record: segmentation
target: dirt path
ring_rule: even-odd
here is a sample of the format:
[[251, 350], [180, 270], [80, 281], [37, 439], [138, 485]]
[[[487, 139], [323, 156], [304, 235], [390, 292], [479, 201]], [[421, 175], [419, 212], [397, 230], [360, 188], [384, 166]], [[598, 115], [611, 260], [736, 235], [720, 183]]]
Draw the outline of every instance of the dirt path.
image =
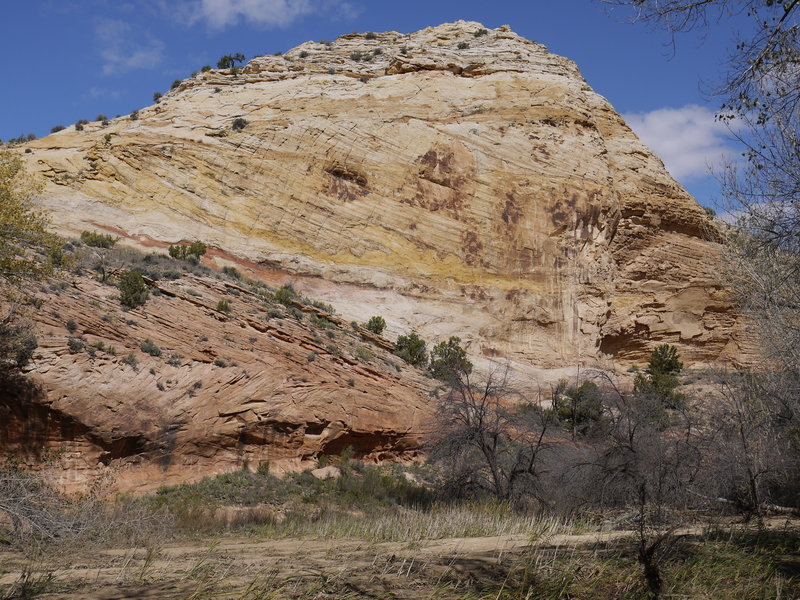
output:
[[[47, 592], [37, 597], [43, 599], [130, 600], [302, 598], [391, 598], [395, 599], [458, 598], [464, 594], [465, 588], [481, 581], [497, 581], [505, 568], [532, 546], [530, 538], [523, 535], [473, 538], [454, 538], [415, 543], [386, 542], [376, 543], [353, 540], [266, 539], [230, 537], [167, 544], [155, 551], [142, 549], [94, 551], [88, 548], [57, 555], [42, 563], [29, 563], [22, 555], [9, 552], [0, 553], [0, 586], [12, 584], [26, 568], [32, 569], [33, 579], [54, 575]], [[606, 534], [562, 535], [552, 536], [536, 541], [535, 545], [546, 548], [592, 544], [622, 537], [625, 533], [615, 532]]]

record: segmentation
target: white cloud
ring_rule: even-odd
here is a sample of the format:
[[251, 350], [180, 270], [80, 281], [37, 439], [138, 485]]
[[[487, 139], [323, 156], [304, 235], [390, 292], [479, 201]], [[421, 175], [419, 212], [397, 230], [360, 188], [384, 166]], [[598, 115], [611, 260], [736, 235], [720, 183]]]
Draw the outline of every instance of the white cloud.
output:
[[705, 107], [694, 105], [687, 105], [680, 108], [664, 108], [642, 113], [633, 113], [622, 115], [628, 124], [646, 145], [663, 160], [668, 171], [678, 180], [685, 182], [706, 176], [712, 170], [718, 169], [730, 160], [734, 151], [729, 145], [730, 131], [726, 125], [715, 120], [714, 113]]
[[189, 24], [193, 25], [204, 20], [211, 28], [220, 29], [237, 24], [241, 21], [261, 27], [285, 27], [302, 17], [314, 14], [333, 13], [351, 19], [357, 12], [354, 6], [346, 0], [191, 0], [184, 4], [182, 13]]
[[123, 21], [112, 19], [100, 18], [95, 21], [95, 31], [100, 47], [100, 54], [103, 60], [103, 74], [108, 75], [114, 75], [137, 69], [145, 69], [154, 67], [161, 63], [163, 56], [164, 43], [150, 36], [145, 36], [145, 40], [137, 41], [132, 38], [133, 28]]

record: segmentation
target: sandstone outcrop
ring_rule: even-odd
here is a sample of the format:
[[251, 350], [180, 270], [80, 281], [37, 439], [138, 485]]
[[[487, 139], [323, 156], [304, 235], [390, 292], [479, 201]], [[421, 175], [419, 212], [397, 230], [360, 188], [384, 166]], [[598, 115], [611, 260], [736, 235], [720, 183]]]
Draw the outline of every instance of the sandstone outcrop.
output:
[[[298, 286], [331, 303], [347, 318], [382, 313], [393, 336], [413, 328], [434, 341], [458, 334], [474, 356], [509, 362], [526, 371], [586, 365], [623, 366], [644, 360], [654, 344], [676, 343], [688, 365], [745, 361], [750, 347], [725, 290], [716, 279], [714, 229], [706, 215], [607, 102], [587, 85], [575, 64], [512, 32], [508, 27], [485, 31], [479, 23], [458, 22], [411, 33], [347, 34], [330, 43], [308, 42], [280, 56], [254, 57], [238, 75], [216, 69], [190, 78], [136, 116], [66, 130], [29, 144], [29, 166], [49, 181], [42, 201], [65, 233], [103, 227], [123, 233], [139, 244], [199, 238], [253, 264], [253, 277], [262, 265], [293, 275]], [[235, 119], [246, 119], [245, 128], [232, 128]]]
[[[0, 386], [0, 452], [9, 452], [25, 463], [38, 466], [43, 460], [59, 467], [60, 483], [68, 489], [84, 489], [100, 478], [111, 477], [117, 490], [144, 490], [247, 467], [254, 469], [264, 464], [276, 472], [315, 466], [320, 455], [340, 453], [349, 446], [355, 457], [377, 461], [413, 461], [418, 459], [420, 435], [431, 416], [430, 381], [373, 342], [374, 336], [312, 306], [297, 304], [292, 310], [266, 303], [246, 285], [234, 281], [187, 275], [178, 280], [154, 283], [157, 293], [144, 306], [123, 312], [116, 288], [82, 275], [36, 294], [45, 303], [35, 314], [39, 347], [26, 377]], [[229, 299], [230, 312], [220, 312], [217, 307], [220, 299]]]

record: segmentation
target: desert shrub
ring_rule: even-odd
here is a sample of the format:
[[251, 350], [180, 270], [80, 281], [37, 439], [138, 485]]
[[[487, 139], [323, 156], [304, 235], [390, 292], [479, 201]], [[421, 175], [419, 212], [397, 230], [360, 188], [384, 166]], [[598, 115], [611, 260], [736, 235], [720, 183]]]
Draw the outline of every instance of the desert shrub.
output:
[[171, 245], [168, 249], [169, 255], [173, 258], [183, 260], [194, 258], [198, 260], [206, 253], [207, 247], [203, 242], [195, 241], [188, 245], [184, 244]]
[[461, 50], [470, 48], [469, 47], [469, 44], [466, 42], [460, 42], [459, 44], [458, 42], [457, 48]]
[[147, 300], [149, 293], [148, 289], [141, 274], [135, 271], [128, 270], [120, 273], [118, 285], [120, 292], [120, 301], [123, 306], [131, 309], [143, 305]]
[[74, 333], [77, 329], [77, 325], [75, 321], [72, 319], [70, 319], [66, 321], [65, 326], [69, 333]]
[[307, 362], [312, 362], [316, 359], [317, 355], [318, 354], [314, 351], [311, 351], [307, 357]]
[[364, 362], [368, 362], [374, 358], [374, 353], [371, 349], [364, 347], [360, 346], [355, 349], [354, 354], [357, 359]]
[[100, 122], [106, 121], [109, 119], [108, 118], [105, 114], [101, 113], [96, 116], [95, 121]]
[[226, 275], [232, 278], [237, 280], [241, 280], [242, 276], [238, 269], [234, 267], [230, 266], [223, 266], [222, 272]]
[[375, 40], [377, 36], [376, 35], [374, 32], [367, 32], [365, 36], [365, 39], [370, 40]]
[[107, 248], [114, 247], [118, 240], [119, 239], [109, 234], [103, 234], [95, 232], [83, 231], [80, 237], [82, 243], [92, 247]]
[[83, 350], [85, 346], [84, 342], [79, 339], [69, 337], [67, 340], [67, 346], [70, 352], [74, 353]]
[[488, 30], [483, 28], [480, 28], [482, 29], [478, 29], [474, 34], [474, 37], [479, 37], [484, 36], [488, 34]]
[[155, 357], [161, 356], [161, 350], [151, 339], [147, 339], [140, 344], [140, 350], [145, 353]]
[[298, 294], [297, 293], [291, 284], [285, 284], [278, 289], [274, 294], [274, 300], [279, 303], [289, 306], [293, 303], [292, 302], [298, 298]]
[[200, 71], [203, 73], [210, 71], [213, 68], [209, 65], [205, 65], [201, 67]]
[[213, 362], [214, 365], [218, 367], [223, 368], [227, 367], [227, 363], [224, 359], [220, 358], [216, 358]]
[[460, 338], [453, 336], [446, 342], [442, 342], [433, 347], [431, 354], [429, 368], [431, 375], [436, 378], [445, 381], [457, 381], [470, 374], [472, 370], [472, 363], [468, 360], [465, 349], [460, 346]]
[[29, 363], [37, 346], [37, 340], [29, 323], [17, 320], [15, 315], [11, 314], [0, 320], [0, 375], [8, 371], [12, 371], [23, 367]]
[[356, 52], [351, 53], [349, 56], [350, 59], [356, 62], [363, 60], [364, 56], [361, 52], [356, 51]]
[[139, 111], [137, 110], [135, 110], [130, 113], [129, 118], [131, 121], [135, 121], [139, 119]]
[[172, 82], [170, 89], [176, 89], [181, 85], [182, 81], [183, 80], [177, 79]]
[[222, 298], [217, 302], [216, 311], [224, 313], [229, 313], [231, 309], [229, 300], [226, 298]]
[[84, 129], [84, 125], [81, 123], [76, 123], [75, 126], [74, 125], [76, 131], [83, 131]]
[[248, 125], [248, 121], [241, 117], [237, 117], [239, 118], [234, 119], [231, 126], [234, 131], [241, 131]]
[[426, 343], [424, 339], [420, 338], [416, 332], [412, 332], [409, 334], [398, 337], [395, 347], [394, 353], [408, 363], [417, 366], [423, 366], [427, 363]]
[[50, 133], [56, 133], [65, 129], [66, 128], [62, 125], [56, 125], [51, 128]]
[[158, 103], [161, 99], [163, 96], [163, 94], [159, 92], [154, 92], [152, 98], [155, 103]]
[[130, 352], [126, 357], [121, 360], [122, 363], [130, 366], [135, 369], [138, 365], [138, 361], [134, 352]]
[[373, 316], [364, 324], [364, 328], [378, 335], [382, 334], [386, 326], [386, 322], [384, 318], [380, 316]]
[[299, 53], [299, 57], [302, 58], [306, 58], [309, 56], [309, 52], [304, 50]]

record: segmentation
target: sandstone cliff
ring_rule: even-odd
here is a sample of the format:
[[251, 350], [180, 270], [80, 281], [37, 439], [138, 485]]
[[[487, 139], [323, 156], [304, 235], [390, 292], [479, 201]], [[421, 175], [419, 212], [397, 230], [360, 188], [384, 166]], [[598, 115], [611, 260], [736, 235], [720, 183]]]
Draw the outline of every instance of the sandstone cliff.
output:
[[[52, 460], [66, 489], [84, 489], [100, 476], [112, 475], [117, 490], [142, 490], [267, 463], [273, 471], [295, 470], [312, 465], [324, 454], [338, 454], [350, 446], [355, 457], [371, 460], [412, 461], [418, 459], [420, 435], [431, 414], [430, 381], [383, 348], [388, 342], [311, 306], [298, 303], [289, 308], [264, 301], [263, 290], [233, 280], [187, 275], [177, 280], [153, 283], [154, 296], [143, 306], [124, 313], [115, 288], [83, 275], [36, 293], [44, 305], [35, 313], [39, 347], [26, 377], [0, 384], [0, 449], [31, 465]], [[224, 297], [231, 309], [221, 313], [216, 304]]]
[[[66, 130], [29, 144], [29, 166], [48, 179], [42, 202], [65, 233], [106, 227], [139, 244], [199, 238], [227, 252], [259, 278], [263, 266], [292, 275], [300, 288], [330, 303], [347, 319], [382, 313], [392, 335], [414, 328], [430, 340], [459, 334], [473, 355], [508, 361], [526, 371], [582, 365], [621, 366], [644, 359], [655, 343], [676, 343], [687, 364], [736, 363], [748, 350], [726, 293], [714, 278], [717, 251], [705, 213], [636, 137], [606, 100], [591, 90], [573, 63], [503, 27], [483, 33], [478, 23], [457, 22], [405, 35], [396, 32], [346, 35], [329, 44], [308, 42], [280, 56], [255, 57], [237, 74], [212, 69], [184, 81], [157, 104], [138, 111], [137, 120], [126, 117]], [[231, 128], [235, 118], [248, 121], [243, 129]]]

